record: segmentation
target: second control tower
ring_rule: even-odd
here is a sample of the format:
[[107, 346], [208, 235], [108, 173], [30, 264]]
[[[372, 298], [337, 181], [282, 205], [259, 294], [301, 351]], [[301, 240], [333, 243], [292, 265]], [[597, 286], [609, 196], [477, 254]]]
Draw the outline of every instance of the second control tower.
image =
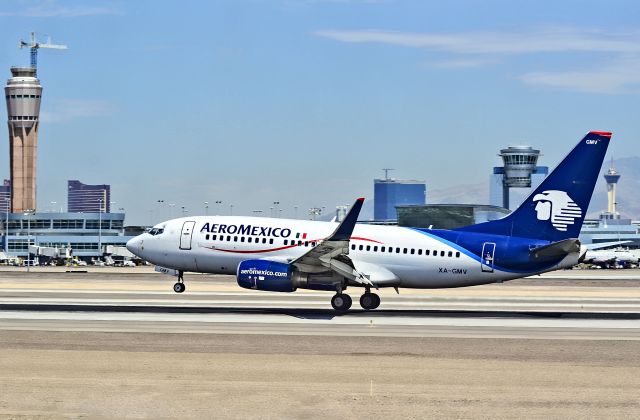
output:
[[16, 213], [28, 210], [34, 211], [36, 207], [36, 168], [37, 144], [42, 87], [36, 76], [36, 69], [29, 67], [11, 67], [12, 76], [5, 87], [5, 95], [7, 107], [10, 148], [11, 202], [11, 212]]
[[607, 172], [604, 175], [607, 185], [607, 191], [608, 203], [607, 214], [609, 218], [616, 219], [621, 217], [617, 211], [616, 192], [616, 187], [619, 180], [621, 176], [616, 170], [613, 165], [613, 160], [612, 158], [611, 166]]

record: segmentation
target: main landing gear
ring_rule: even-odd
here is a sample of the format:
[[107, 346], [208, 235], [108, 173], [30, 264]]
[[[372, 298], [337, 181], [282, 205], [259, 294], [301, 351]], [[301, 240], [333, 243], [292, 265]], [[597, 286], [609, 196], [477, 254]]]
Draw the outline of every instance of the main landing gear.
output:
[[337, 311], [343, 312], [348, 310], [352, 304], [352, 300], [350, 296], [343, 293], [339, 292], [331, 298], [331, 303], [332, 307]]
[[176, 282], [173, 286], [173, 288], [174, 292], [179, 293], [183, 293], [186, 289], [183, 276], [184, 276], [184, 272], [183, 271], [179, 271], [178, 276], [178, 282]]
[[363, 309], [368, 310], [372, 310], [378, 308], [381, 302], [380, 297], [376, 294], [369, 291], [363, 294], [360, 298], [360, 304]]
[[[344, 312], [348, 310], [352, 305], [352, 299], [349, 295], [339, 292], [331, 298], [331, 303], [332, 307], [337, 311]], [[368, 310], [372, 310], [378, 308], [381, 302], [380, 298], [378, 295], [367, 290], [360, 298], [360, 304], [363, 309]]]

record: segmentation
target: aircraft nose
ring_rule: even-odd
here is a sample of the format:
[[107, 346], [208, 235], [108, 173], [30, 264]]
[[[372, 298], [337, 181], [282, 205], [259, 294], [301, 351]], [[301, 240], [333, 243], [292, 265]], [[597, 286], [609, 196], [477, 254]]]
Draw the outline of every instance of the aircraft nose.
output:
[[132, 253], [136, 255], [139, 255], [141, 240], [139, 237], [135, 237], [126, 242], [126, 248]]

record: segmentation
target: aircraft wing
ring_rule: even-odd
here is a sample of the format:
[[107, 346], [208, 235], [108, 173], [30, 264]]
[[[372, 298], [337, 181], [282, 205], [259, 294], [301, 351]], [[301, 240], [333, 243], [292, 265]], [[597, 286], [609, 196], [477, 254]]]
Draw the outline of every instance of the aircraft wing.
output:
[[612, 247], [633, 242], [630, 240], [626, 240], [622, 241], [605, 242], [601, 243], [589, 244], [584, 245], [586, 246], [588, 250], [597, 250], [599, 249]]
[[307, 252], [290, 263], [300, 272], [312, 274], [332, 271], [344, 277], [361, 284], [374, 286], [367, 276], [357, 270], [349, 256], [349, 242], [355, 226], [356, 222], [365, 198], [358, 198], [349, 211], [344, 219], [329, 237]]

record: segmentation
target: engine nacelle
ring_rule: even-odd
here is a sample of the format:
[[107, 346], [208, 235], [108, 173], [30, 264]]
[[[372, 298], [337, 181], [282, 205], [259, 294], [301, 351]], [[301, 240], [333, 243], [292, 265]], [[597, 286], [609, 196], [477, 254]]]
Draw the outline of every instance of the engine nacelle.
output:
[[296, 290], [293, 280], [293, 268], [290, 264], [279, 262], [264, 260], [245, 260], [239, 264], [237, 272], [237, 284], [243, 288], [259, 290], [283, 292], [292, 292]]

